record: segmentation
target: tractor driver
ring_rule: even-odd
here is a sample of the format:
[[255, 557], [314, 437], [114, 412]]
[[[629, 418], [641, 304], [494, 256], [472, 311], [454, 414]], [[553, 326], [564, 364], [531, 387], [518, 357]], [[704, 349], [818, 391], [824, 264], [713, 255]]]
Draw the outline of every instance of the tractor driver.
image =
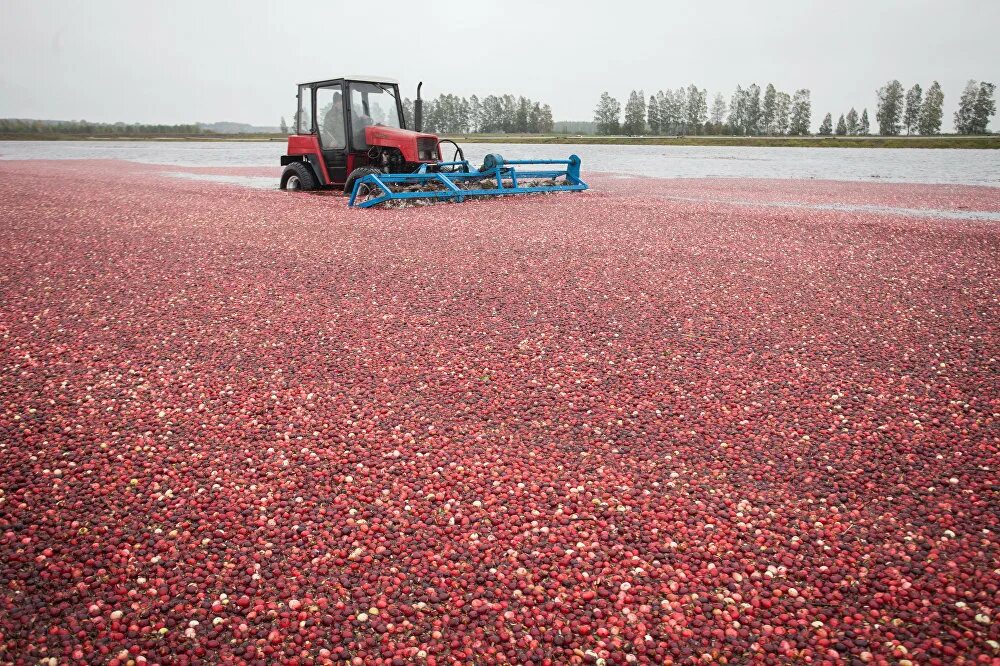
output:
[[324, 148], [343, 149], [347, 147], [346, 140], [346, 134], [344, 124], [343, 105], [342, 94], [339, 92], [334, 93], [332, 102], [324, 117], [321, 129]]
[[367, 146], [365, 128], [374, 124], [371, 118], [355, 105], [352, 105], [352, 113], [351, 118], [354, 140], [358, 146]]

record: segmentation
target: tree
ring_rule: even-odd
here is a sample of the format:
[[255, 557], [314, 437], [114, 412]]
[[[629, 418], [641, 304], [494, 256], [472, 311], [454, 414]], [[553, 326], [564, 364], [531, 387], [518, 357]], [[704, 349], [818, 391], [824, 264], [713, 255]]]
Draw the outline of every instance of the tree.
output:
[[657, 99], [660, 103], [660, 110], [661, 126], [666, 125], [670, 134], [681, 134], [683, 131], [683, 106], [685, 102], [683, 95], [683, 89], [676, 92], [668, 89], [664, 93], [662, 100]]
[[[960, 98], [959, 107], [954, 116], [955, 130], [960, 134], [986, 134], [990, 117], [995, 114], [995, 103], [993, 99], [994, 84], [985, 82], [978, 84], [973, 80], [969, 80]], [[927, 96], [931, 95], [930, 89]]]
[[778, 92], [776, 95], [774, 128], [777, 135], [785, 135], [788, 131], [790, 122], [791, 98], [786, 92]]
[[868, 113], [866, 108], [864, 108], [861, 117], [859, 124], [858, 135], [866, 136], [870, 134], [870, 125]]
[[681, 87], [674, 91], [673, 100], [673, 108], [677, 121], [677, 134], [686, 134], [688, 130], [687, 125], [687, 96], [685, 88]]
[[960, 98], [958, 110], [954, 113], [954, 123], [956, 131], [960, 134], [973, 134], [975, 127], [975, 106], [978, 96], [978, 87], [976, 81], [969, 80]]
[[757, 135], [761, 133], [761, 93], [758, 85], [754, 83], [746, 90], [746, 125], [745, 127], [747, 135]]
[[517, 132], [523, 133], [528, 131], [530, 108], [530, 101], [526, 98], [522, 96], [517, 99], [517, 105], [515, 114], [514, 131]]
[[645, 107], [644, 94], [641, 90], [637, 92], [633, 90], [630, 95], [625, 107], [622, 129], [625, 134], [632, 135], [645, 134], [646, 111]]
[[459, 131], [458, 112], [458, 102], [456, 96], [449, 94], [441, 94], [434, 100], [430, 110], [425, 109], [425, 116], [427, 120], [428, 127], [434, 127], [436, 131], [443, 133], [454, 133]]
[[727, 122], [730, 126], [733, 133], [737, 135], [742, 135], [746, 133], [747, 123], [748, 100], [745, 92], [739, 84], [732, 96], [729, 106], [729, 114]]
[[620, 129], [621, 104], [606, 91], [601, 96], [599, 103], [595, 111], [594, 121], [596, 125], [596, 130], [598, 134], [609, 135], [618, 133]]
[[791, 117], [789, 125], [789, 135], [807, 135], [810, 133], [811, 121], [811, 110], [810, 91], [807, 89], [800, 89], [795, 92], [792, 100], [791, 113]]
[[425, 103], [425, 116], [428, 126], [438, 132], [443, 132], [445, 126], [447, 113], [446, 102], [441, 95]]
[[974, 129], [976, 134], [989, 134], [988, 127], [991, 117], [996, 114], [996, 106], [994, 98], [995, 84], [987, 82], [981, 82], [977, 95], [974, 110], [975, 125]]
[[428, 99], [423, 101], [422, 123], [422, 131], [427, 132], [433, 132], [437, 131], [437, 111], [435, 107], [435, 103], [433, 99]]
[[458, 128], [461, 133], [468, 133], [471, 127], [470, 108], [469, 102], [463, 97], [461, 98], [457, 98], [457, 116]]
[[940, 84], [935, 80], [928, 89], [924, 98], [921, 108], [918, 123], [918, 128], [921, 135], [935, 135], [940, 133], [943, 116], [943, 104], [944, 96]]
[[528, 125], [528, 132], [533, 133], [540, 133], [540, 126], [541, 106], [539, 102], [534, 102], [529, 109], [527, 125]]
[[507, 134], [514, 131], [517, 124], [517, 101], [513, 95], [505, 94], [500, 99], [500, 129]]
[[918, 130], [919, 118], [922, 102], [922, 89], [919, 84], [915, 84], [906, 94], [906, 101], [905, 110], [903, 116], [903, 123], [908, 135]]
[[654, 135], [658, 135], [660, 131], [659, 109], [656, 96], [654, 95], [650, 95], [647, 107], [647, 116], [650, 132]]
[[827, 113], [824, 118], [819, 128], [818, 134], [822, 136], [828, 136], [832, 135], [833, 131], [832, 117], [831, 113]]
[[477, 96], [474, 94], [470, 96], [468, 101], [469, 105], [469, 117], [470, 131], [474, 133], [481, 132], [482, 118], [482, 104]]
[[451, 94], [448, 94], [439, 96], [438, 100], [441, 111], [441, 123], [444, 132], [451, 133], [456, 133], [461, 131], [460, 112], [459, 101], [457, 97]]
[[707, 96], [707, 90], [700, 90], [692, 83], [687, 90], [687, 108], [686, 117], [688, 132], [696, 134], [700, 133], [708, 117]]
[[499, 131], [500, 127], [500, 118], [502, 111], [500, 98], [495, 95], [488, 95], [481, 100], [479, 131], [483, 133], [493, 133]]
[[879, 133], [884, 136], [894, 136], [899, 135], [902, 127], [901, 120], [903, 112], [904, 94], [904, 89], [898, 80], [891, 80], [877, 91], [878, 97], [878, 106], [876, 114], [876, 118], [879, 124]]
[[666, 91], [658, 91], [656, 96], [659, 122], [661, 133], [666, 134], [673, 133], [676, 120], [673, 110], [673, 93], [669, 89]]
[[711, 108], [710, 117], [712, 124], [718, 127], [721, 126], [726, 116], [727, 107], [726, 102], [722, 93], [717, 93], [715, 97]]
[[845, 117], [844, 114], [841, 114], [838, 121], [835, 132], [839, 136], [846, 136], [848, 133], [847, 125], [845, 121]]
[[858, 134], [859, 118], [855, 108], [853, 106], [846, 115], [846, 124], [847, 134], [852, 136]]
[[775, 131], [775, 126], [776, 100], [777, 92], [773, 84], [769, 83], [765, 91], [761, 111], [760, 130], [765, 134], [773, 134]]
[[407, 128], [411, 129], [415, 129], [414, 120], [414, 106], [412, 100], [408, 98], [404, 98], [402, 103], [403, 109], [404, 121]]
[[541, 108], [541, 112], [539, 124], [541, 133], [550, 133], [553, 131], [554, 123], [552, 111], [549, 104], [543, 104]]
[[280, 120], [280, 132], [286, 135], [290, 132], [286, 121], [283, 115]]

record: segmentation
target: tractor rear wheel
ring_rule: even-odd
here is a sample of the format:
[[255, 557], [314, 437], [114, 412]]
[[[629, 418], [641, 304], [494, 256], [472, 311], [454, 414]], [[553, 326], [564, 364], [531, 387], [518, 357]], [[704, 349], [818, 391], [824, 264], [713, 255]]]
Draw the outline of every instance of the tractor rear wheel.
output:
[[292, 191], [299, 190], [311, 190], [316, 189], [317, 185], [316, 181], [311, 169], [301, 162], [294, 162], [286, 166], [281, 178], [280, 185], [280, 189]]
[[350, 196], [354, 188], [355, 182], [362, 177], [373, 174], [378, 175], [382, 173], [380, 170], [372, 167], [358, 167], [351, 172], [348, 176], [344, 186], [344, 196]]

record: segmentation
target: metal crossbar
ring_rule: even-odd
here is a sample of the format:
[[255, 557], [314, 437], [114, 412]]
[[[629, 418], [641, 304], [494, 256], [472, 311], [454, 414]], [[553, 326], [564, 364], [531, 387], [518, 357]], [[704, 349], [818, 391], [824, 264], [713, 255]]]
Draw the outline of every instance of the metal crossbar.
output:
[[[467, 160], [435, 163], [432, 171], [424, 164], [417, 172], [406, 174], [369, 174], [357, 180], [351, 193], [349, 206], [367, 208], [393, 200], [439, 199], [461, 202], [467, 197], [494, 196], [548, 192], [582, 191], [589, 188], [580, 178], [580, 158], [574, 154], [565, 160], [517, 160], [505, 161], [499, 155], [489, 155], [483, 168], [473, 168]], [[565, 165], [564, 169], [540, 170], [518, 170], [516, 166]], [[552, 180], [564, 177], [564, 182], [546, 185], [520, 185], [522, 181], [541, 180]], [[380, 193], [361, 201], [356, 201], [361, 188]], [[417, 186], [416, 190], [393, 190], [391, 186]], [[459, 185], [470, 181], [479, 181], [479, 187], [465, 187]], [[429, 186], [437, 186], [437, 189], [421, 189]]]

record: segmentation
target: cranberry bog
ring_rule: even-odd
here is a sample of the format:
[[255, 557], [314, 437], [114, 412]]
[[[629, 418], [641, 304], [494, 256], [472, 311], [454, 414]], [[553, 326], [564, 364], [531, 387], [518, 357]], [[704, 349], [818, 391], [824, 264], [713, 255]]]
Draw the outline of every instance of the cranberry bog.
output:
[[[168, 176], [174, 168], [82, 161], [0, 163], [0, 663], [676, 664], [709, 663], [919, 664], [1000, 663], [1000, 221], [1000, 190], [982, 187], [771, 181], [663, 181], [590, 176], [591, 192], [400, 209], [350, 210], [341, 196], [284, 193]], [[202, 175], [271, 176], [270, 170], [202, 169]]]

